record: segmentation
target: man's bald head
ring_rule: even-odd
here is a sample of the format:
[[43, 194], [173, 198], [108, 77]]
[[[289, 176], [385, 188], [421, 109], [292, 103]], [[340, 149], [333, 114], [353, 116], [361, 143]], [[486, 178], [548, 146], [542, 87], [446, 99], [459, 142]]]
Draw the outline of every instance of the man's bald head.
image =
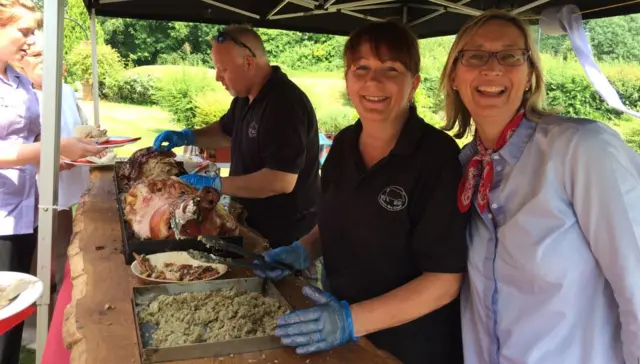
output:
[[261, 38], [256, 31], [245, 25], [232, 25], [224, 28], [212, 42], [211, 56], [216, 70], [216, 79], [234, 96], [244, 97], [253, 96], [270, 75], [271, 69], [267, 55]]
[[[268, 58], [264, 44], [259, 34], [253, 29], [247, 25], [234, 24], [225, 27], [221, 32], [229, 36], [223, 41], [235, 43], [236, 40], [242, 43], [252, 50], [258, 60], [265, 60]], [[247, 52], [251, 52], [242, 46], [244, 45], [235, 44], [239, 49]], [[213, 39], [212, 43], [213, 47], [217, 43], [217, 39]]]

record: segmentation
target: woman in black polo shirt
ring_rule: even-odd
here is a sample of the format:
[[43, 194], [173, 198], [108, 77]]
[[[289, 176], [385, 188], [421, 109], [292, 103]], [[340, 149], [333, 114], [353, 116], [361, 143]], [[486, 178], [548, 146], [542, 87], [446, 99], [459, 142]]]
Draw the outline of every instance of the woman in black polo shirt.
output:
[[[459, 148], [453, 138], [430, 125], [417, 115], [412, 99], [419, 84], [420, 55], [417, 40], [409, 30], [393, 21], [368, 24], [352, 34], [345, 46], [347, 92], [359, 116], [359, 120], [336, 135], [322, 170], [322, 196], [317, 226], [306, 236], [289, 246], [267, 251], [264, 256], [271, 261], [279, 261], [304, 269], [319, 256], [324, 256], [327, 282], [326, 291], [307, 286], [302, 291], [316, 303], [315, 307], [291, 313], [280, 318], [276, 332], [284, 344], [294, 346], [299, 354], [327, 350], [366, 335], [378, 348], [388, 351], [404, 363], [454, 364], [463, 362], [462, 355], [458, 293], [466, 262], [465, 217], [457, 208], [456, 196], [462, 170], [458, 158]], [[256, 271], [257, 275], [278, 280], [286, 274], [281, 271]]]

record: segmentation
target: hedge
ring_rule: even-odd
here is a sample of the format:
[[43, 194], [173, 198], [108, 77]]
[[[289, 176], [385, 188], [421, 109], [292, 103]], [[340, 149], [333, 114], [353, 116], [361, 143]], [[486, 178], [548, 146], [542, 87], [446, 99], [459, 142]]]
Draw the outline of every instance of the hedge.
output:
[[[181, 127], [199, 127], [216, 120], [228, 110], [231, 99], [227, 92], [216, 82], [213, 73], [204, 68], [187, 67], [178, 71], [172, 72], [153, 77], [146, 77], [124, 74], [111, 87], [107, 87], [111, 101], [139, 104], [157, 104], [172, 114], [176, 124]], [[614, 124], [624, 118], [622, 113], [608, 106], [593, 88], [577, 61], [562, 61], [549, 56], [543, 56], [545, 80], [547, 91], [547, 106], [563, 115], [592, 118], [610, 124]], [[423, 70], [421, 86], [415, 96], [415, 101], [421, 116], [428, 122], [437, 126], [442, 126], [442, 96], [438, 91], [441, 64], [431, 61], [430, 65]], [[640, 110], [640, 66], [605, 64], [603, 70], [625, 104], [633, 110]], [[357, 115], [344, 94], [344, 103], [328, 109], [316, 110], [320, 131], [333, 134], [357, 120]], [[640, 151], [640, 123], [633, 118], [630, 125], [621, 133], [631, 145]]]

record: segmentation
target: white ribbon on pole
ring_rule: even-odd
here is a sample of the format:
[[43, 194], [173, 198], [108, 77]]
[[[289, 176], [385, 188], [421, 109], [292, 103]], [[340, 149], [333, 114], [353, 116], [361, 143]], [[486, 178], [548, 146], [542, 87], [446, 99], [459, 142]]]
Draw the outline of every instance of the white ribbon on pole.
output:
[[577, 6], [573, 5], [566, 5], [559, 7], [552, 7], [544, 10], [541, 15], [539, 23], [541, 29], [549, 35], [568, 34], [573, 49], [583, 69], [591, 83], [598, 93], [612, 108], [640, 119], [640, 113], [629, 109], [624, 105], [617, 92], [607, 79], [598, 66], [593, 56], [589, 42], [583, 27], [582, 17]]

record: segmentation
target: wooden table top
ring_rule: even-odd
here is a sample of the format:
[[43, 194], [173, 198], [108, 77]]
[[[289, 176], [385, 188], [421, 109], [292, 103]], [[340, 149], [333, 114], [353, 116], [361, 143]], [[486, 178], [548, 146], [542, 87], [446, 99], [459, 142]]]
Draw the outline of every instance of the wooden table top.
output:
[[[71, 303], [65, 309], [63, 329], [63, 337], [66, 347], [71, 350], [71, 364], [119, 364], [140, 363], [140, 356], [131, 301], [133, 286], [140, 284], [125, 262], [122, 252], [122, 237], [116, 201], [117, 197], [113, 180], [113, 169], [92, 169], [90, 187], [81, 200], [74, 219], [74, 231], [68, 252], [73, 286]], [[282, 348], [245, 354], [239, 354], [222, 357], [172, 362], [176, 364], [245, 363], [291, 364], [296, 363], [365, 363], [369, 364], [400, 363], [388, 354], [378, 350], [364, 337], [357, 343], [351, 343], [327, 352], [298, 356], [292, 348]], [[289, 277], [275, 285], [295, 310], [311, 306], [300, 291], [305, 282], [298, 278]], [[222, 279], [252, 276], [251, 272], [233, 267]]]

